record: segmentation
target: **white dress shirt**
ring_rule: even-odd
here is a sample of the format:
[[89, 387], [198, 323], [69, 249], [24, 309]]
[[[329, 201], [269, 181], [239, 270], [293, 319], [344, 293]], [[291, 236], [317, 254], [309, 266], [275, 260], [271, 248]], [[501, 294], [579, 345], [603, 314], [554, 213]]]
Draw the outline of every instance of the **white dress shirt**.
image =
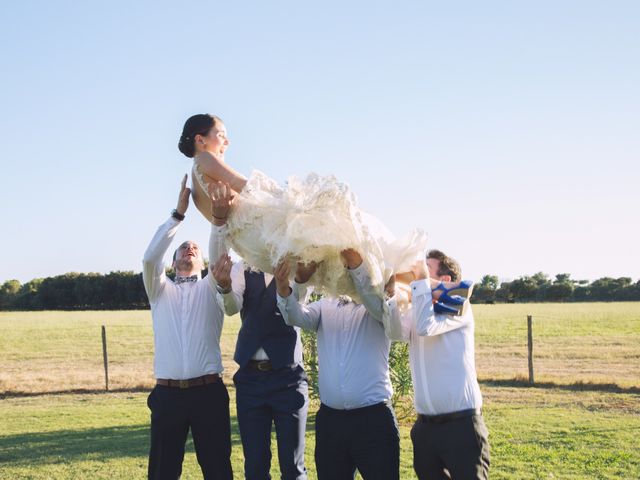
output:
[[[302, 307], [293, 293], [285, 298], [278, 295], [278, 305], [285, 321], [289, 325], [295, 325], [304, 329], [317, 332], [318, 361], [319, 365], [319, 390], [322, 403], [334, 409], [348, 410], [367, 406], [389, 400], [392, 395], [392, 386], [390, 381], [388, 360], [390, 347], [390, 341], [385, 334], [385, 330], [380, 320], [368, 313], [364, 305], [351, 302], [342, 305], [339, 300], [334, 298], [326, 298]], [[365, 278], [365, 266], [349, 271], [357, 284], [356, 277]]]
[[476, 375], [474, 347], [474, 319], [470, 306], [463, 316], [453, 316], [434, 313], [431, 290], [426, 280], [411, 282], [412, 296], [412, 306], [402, 313], [393, 299], [389, 302], [390, 312], [389, 327], [391, 339], [409, 342], [410, 364], [414, 389], [414, 399], [416, 412], [426, 415], [438, 415], [482, 406], [482, 398]]
[[[221, 373], [223, 369], [219, 344], [224, 316], [215, 296], [215, 282], [211, 274], [195, 282], [175, 283], [166, 277], [163, 258], [175, 235], [180, 222], [172, 217], [159, 227], [144, 255], [143, 262], [143, 281], [151, 306], [154, 334], [154, 374], [156, 378], [180, 380], [198, 377], [206, 374]], [[211, 259], [212, 243], [210, 238], [209, 250]]]

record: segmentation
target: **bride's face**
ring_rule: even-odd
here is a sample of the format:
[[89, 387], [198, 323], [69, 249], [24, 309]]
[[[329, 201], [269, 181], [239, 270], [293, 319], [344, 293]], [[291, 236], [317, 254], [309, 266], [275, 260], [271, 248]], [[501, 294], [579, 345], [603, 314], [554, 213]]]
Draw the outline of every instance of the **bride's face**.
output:
[[206, 151], [218, 154], [223, 154], [228, 146], [229, 142], [224, 124], [220, 122], [216, 122], [207, 135], [202, 137], [203, 146]]

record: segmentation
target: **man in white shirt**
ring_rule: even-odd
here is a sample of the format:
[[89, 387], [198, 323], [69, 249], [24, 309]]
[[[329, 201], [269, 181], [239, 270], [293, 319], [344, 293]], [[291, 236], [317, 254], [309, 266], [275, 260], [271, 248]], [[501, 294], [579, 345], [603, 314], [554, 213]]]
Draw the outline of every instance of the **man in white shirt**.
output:
[[[189, 204], [190, 189], [186, 187], [186, 174], [182, 182], [177, 206], [168, 220], [159, 227], [144, 255], [143, 262], [143, 281], [151, 306], [154, 334], [154, 373], [157, 383], [148, 398], [148, 405], [151, 411], [151, 442], [148, 471], [148, 479], [178, 479], [181, 474], [187, 433], [191, 430], [198, 461], [205, 479], [232, 480], [229, 402], [229, 397], [221, 376], [223, 369], [219, 344], [224, 315], [215, 297], [215, 282], [211, 273], [203, 280], [199, 275], [205, 264], [199, 246], [190, 241], [182, 243], [174, 253], [173, 266], [176, 272], [175, 282], [166, 277], [163, 258], [177, 231]], [[214, 249], [210, 239], [210, 252]]]
[[[394, 413], [390, 403], [392, 388], [389, 371], [389, 359], [390, 341], [380, 318], [374, 318], [363, 305], [346, 298], [325, 298], [307, 305], [300, 305], [289, 283], [290, 269], [288, 260], [284, 260], [274, 271], [278, 293], [278, 306], [286, 323], [317, 333], [319, 373], [319, 390], [321, 405], [315, 419], [316, 437], [315, 458], [318, 480], [352, 480], [357, 469], [365, 480], [399, 480], [399, 433]], [[342, 255], [349, 272], [363, 300], [371, 297], [375, 301], [378, 297], [371, 287], [369, 276], [359, 254], [352, 250], [345, 250]], [[299, 264], [295, 278], [309, 278], [309, 273]]]
[[461, 274], [458, 262], [436, 249], [427, 253], [427, 259], [417, 263], [414, 269], [415, 280], [411, 284], [411, 308], [400, 314], [394, 299], [389, 303], [391, 314], [389, 329], [392, 339], [410, 342], [410, 364], [414, 389], [414, 400], [418, 418], [410, 432], [414, 448], [414, 468], [419, 479], [456, 479], [467, 480], [488, 478], [490, 462], [488, 432], [481, 413], [482, 398], [477, 380], [474, 352], [474, 320], [470, 305], [461, 316], [435, 314], [429, 278], [447, 282], [460, 280]]

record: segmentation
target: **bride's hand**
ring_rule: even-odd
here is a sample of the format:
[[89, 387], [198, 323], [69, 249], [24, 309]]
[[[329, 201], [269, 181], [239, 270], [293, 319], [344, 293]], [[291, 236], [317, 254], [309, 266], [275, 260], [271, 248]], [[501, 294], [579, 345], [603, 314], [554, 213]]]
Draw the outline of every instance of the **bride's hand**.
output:
[[235, 197], [229, 184], [219, 181], [209, 183], [208, 192], [211, 199], [211, 207], [214, 224], [219, 225], [224, 225], [228, 216]]

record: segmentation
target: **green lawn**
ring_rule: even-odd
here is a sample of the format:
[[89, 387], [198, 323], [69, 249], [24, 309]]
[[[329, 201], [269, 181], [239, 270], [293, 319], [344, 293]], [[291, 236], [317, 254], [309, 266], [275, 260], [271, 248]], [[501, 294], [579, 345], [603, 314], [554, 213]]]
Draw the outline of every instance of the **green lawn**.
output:
[[[477, 318], [476, 345], [479, 371], [492, 450], [492, 479], [640, 479], [640, 454], [637, 446], [640, 435], [640, 303], [614, 303], [610, 304], [580, 304], [482, 305], [473, 307]], [[0, 479], [126, 479], [145, 478], [148, 446], [149, 421], [145, 395], [152, 382], [152, 335], [149, 312], [0, 312]], [[222, 342], [225, 377], [232, 398], [233, 460], [236, 478], [242, 478], [242, 452], [235, 420], [234, 390], [230, 378], [235, 369], [231, 357], [239, 323], [237, 318], [227, 319]], [[536, 380], [546, 382], [543, 389], [530, 387], [512, 379], [526, 375], [526, 314], [534, 315]], [[411, 466], [410, 417], [401, 424], [402, 444], [401, 479], [415, 478]], [[108, 325], [111, 387], [121, 390], [109, 393], [100, 392], [104, 387], [100, 325]], [[313, 406], [309, 417], [306, 455], [310, 478], [315, 478], [313, 459]], [[183, 478], [201, 478], [192, 446], [188, 446]], [[277, 456], [274, 452], [273, 478], [277, 478]], [[72, 388], [96, 393], [69, 393]], [[573, 385], [584, 381], [581, 389]]]
[[[554, 389], [494, 387], [483, 385], [486, 399], [485, 417], [489, 428], [492, 451], [492, 478], [501, 479], [640, 479], [640, 453], [637, 448], [637, 440], [640, 434], [640, 400], [637, 395], [600, 392], [577, 392]], [[0, 403], [2, 430], [0, 434], [0, 479], [123, 479], [144, 478], [146, 470], [149, 429], [146, 393], [106, 393], [102, 394], [67, 394], [3, 399]], [[401, 428], [402, 438], [401, 479], [415, 478], [411, 466], [411, 448], [408, 421]], [[242, 478], [242, 452], [235, 418], [232, 418], [233, 464], [236, 478]], [[201, 478], [191, 443], [185, 461], [183, 478]], [[313, 459], [313, 414], [308, 424], [306, 459], [311, 478], [315, 478]], [[277, 469], [277, 457], [274, 450], [274, 479]]]

